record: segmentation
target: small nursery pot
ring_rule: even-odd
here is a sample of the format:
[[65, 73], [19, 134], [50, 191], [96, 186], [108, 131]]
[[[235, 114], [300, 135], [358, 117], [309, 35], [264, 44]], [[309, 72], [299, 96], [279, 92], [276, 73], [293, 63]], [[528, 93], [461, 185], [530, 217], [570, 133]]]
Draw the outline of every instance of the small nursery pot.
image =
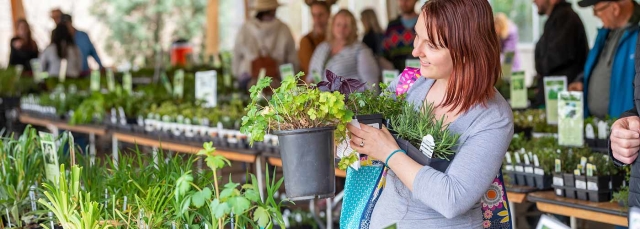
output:
[[547, 175], [549, 174], [544, 175], [540, 175], [537, 174], [533, 175], [535, 178], [535, 187], [541, 190], [543, 190], [550, 189], [552, 185], [554, 178], [552, 175]]
[[566, 196], [565, 192], [565, 188], [562, 186], [557, 186], [553, 185], [554, 191], [556, 195], [557, 196], [561, 197], [565, 197]]
[[528, 184], [525, 173], [516, 171], [515, 174], [517, 182], [516, 184], [520, 186], [528, 186]]
[[577, 199], [576, 189], [572, 187], [568, 187], [566, 186], [564, 187], [565, 193], [566, 198], [573, 199]]
[[586, 176], [583, 175], [579, 176], [576, 175], [575, 178], [575, 188], [579, 190], [587, 190], [587, 181]]
[[422, 165], [427, 165], [439, 171], [444, 173], [447, 169], [453, 159], [449, 160], [442, 159], [436, 158], [430, 158], [423, 154], [419, 149], [415, 147], [409, 142], [405, 140], [396, 137], [395, 139], [398, 144], [400, 148], [406, 151], [407, 155], [415, 161]]
[[358, 115], [354, 117], [359, 121], [357, 122], [364, 124], [369, 125], [376, 128], [381, 129], [384, 124], [384, 119], [382, 114], [370, 114], [366, 115]]
[[577, 194], [577, 199], [586, 201], [589, 200], [588, 193], [586, 190], [578, 189], [576, 190]]
[[563, 175], [564, 181], [564, 185], [567, 187], [575, 187], [575, 181], [574, 174], [572, 173], [564, 173]]
[[608, 144], [608, 139], [596, 139], [596, 148], [601, 148], [608, 149], [609, 145]]
[[585, 138], [585, 142], [589, 148], [595, 148], [599, 147], [597, 145], [596, 139], [593, 139]]
[[553, 185], [556, 186], [564, 186], [565, 182], [564, 183], [564, 178], [562, 173], [554, 173], [553, 176]]
[[503, 176], [508, 177], [509, 177], [508, 179], [510, 182], [510, 184], [514, 184], [514, 186], [517, 182], [516, 179], [517, 179], [515, 174], [514, 171], [507, 170], [503, 170]]
[[290, 200], [295, 201], [312, 199], [317, 198], [330, 198], [335, 196], [335, 174], [334, 145], [334, 133], [335, 127], [322, 127], [320, 128], [315, 128], [280, 131], [275, 131], [274, 134], [278, 136], [279, 144], [284, 172], [286, 197]]
[[588, 200], [592, 202], [608, 202], [611, 200], [612, 196], [611, 192], [609, 191], [587, 191], [588, 195]]
[[527, 186], [533, 187], [537, 187], [536, 183], [536, 179], [535, 174], [529, 173], [525, 173], [524, 175], [526, 180]]
[[610, 190], [609, 185], [611, 181], [611, 177], [609, 176], [589, 176], [585, 179], [587, 179], [587, 190], [594, 191], [608, 191]]

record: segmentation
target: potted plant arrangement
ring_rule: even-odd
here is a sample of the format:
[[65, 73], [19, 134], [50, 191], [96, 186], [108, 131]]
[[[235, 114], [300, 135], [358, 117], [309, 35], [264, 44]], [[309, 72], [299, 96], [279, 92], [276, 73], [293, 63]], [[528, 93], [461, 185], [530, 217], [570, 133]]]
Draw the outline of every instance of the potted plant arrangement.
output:
[[[241, 132], [249, 136], [251, 144], [257, 141], [263, 141], [266, 133], [271, 131], [278, 136], [278, 141], [283, 164], [287, 197], [292, 200], [300, 200], [331, 197], [335, 196], [334, 142], [344, 140], [346, 133], [346, 126], [351, 120], [354, 114], [345, 106], [344, 96], [338, 92], [323, 92], [316, 88], [305, 84], [299, 85], [300, 77], [305, 74], [300, 73], [293, 77], [284, 79], [279, 88], [270, 88], [271, 78], [267, 77], [261, 79], [250, 89], [251, 97], [251, 103], [246, 107], [247, 115], [242, 118]], [[261, 92], [268, 87], [274, 92], [271, 98], [267, 100]], [[266, 106], [258, 105], [264, 98], [268, 101]], [[304, 154], [299, 150], [304, 149]]]
[[595, 202], [600, 202], [609, 201], [614, 187], [616, 188], [622, 186], [622, 177], [618, 175], [619, 171], [618, 168], [613, 163], [609, 161], [609, 155], [595, 155], [595, 154], [589, 157], [589, 162], [587, 165], [587, 187], [589, 200]]
[[550, 189], [553, 183], [553, 177], [552, 173], [554, 170], [554, 165], [556, 156], [554, 151], [550, 149], [544, 149], [537, 151], [534, 155], [534, 167], [535, 187], [542, 190]]

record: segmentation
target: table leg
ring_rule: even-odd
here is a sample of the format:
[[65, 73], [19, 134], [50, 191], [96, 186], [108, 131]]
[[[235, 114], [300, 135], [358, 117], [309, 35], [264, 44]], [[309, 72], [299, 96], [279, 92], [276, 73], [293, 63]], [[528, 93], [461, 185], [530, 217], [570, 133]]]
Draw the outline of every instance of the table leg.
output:
[[515, 205], [512, 201], [508, 201], [508, 206], [510, 211], [511, 217], [510, 215], [511, 221], [511, 223], [513, 228], [517, 228], [516, 219], [517, 218], [516, 215]]
[[[264, 193], [265, 187], [263, 178], [262, 161], [262, 157], [257, 155], [255, 163], [255, 167], [256, 171], [255, 171], [258, 184], [257, 184], [260, 196], [263, 201], [265, 200]], [[271, 179], [275, 179], [273, 176]]]
[[577, 221], [576, 217], [572, 216], [570, 218], [570, 225], [571, 229], [577, 229]]
[[326, 229], [325, 225], [323, 224], [321, 220], [317, 215], [315, 209], [315, 200], [317, 199], [311, 199], [309, 205], [310, 212], [311, 212], [314, 219], [318, 225], [320, 229]]
[[112, 136], [112, 159], [115, 167], [117, 168], [118, 164], [118, 140], [116, 136]]
[[95, 162], [96, 153], [95, 138], [95, 133], [91, 132], [89, 135], [89, 146], [90, 164], [93, 166]]

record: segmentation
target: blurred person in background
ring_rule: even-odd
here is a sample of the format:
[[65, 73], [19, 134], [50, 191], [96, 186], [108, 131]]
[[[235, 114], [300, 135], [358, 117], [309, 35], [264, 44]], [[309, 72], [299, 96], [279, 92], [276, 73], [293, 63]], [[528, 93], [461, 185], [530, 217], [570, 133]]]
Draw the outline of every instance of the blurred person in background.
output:
[[307, 74], [309, 74], [309, 66], [311, 58], [316, 47], [321, 43], [325, 41], [328, 24], [329, 19], [331, 15], [330, 10], [331, 5], [333, 5], [336, 1], [327, 1], [309, 0], [305, 0], [306, 4], [309, 5], [313, 21], [313, 28], [311, 32], [306, 35], [300, 40], [300, 44], [299, 48], [298, 55], [300, 62], [300, 66], [301, 70]]
[[76, 45], [67, 27], [64, 23], [59, 23], [52, 33], [51, 44], [46, 47], [39, 57], [41, 65], [41, 69], [49, 74], [49, 76], [58, 76], [60, 72], [62, 59], [65, 59], [67, 63], [65, 76], [70, 77], [79, 77], [82, 65], [82, 57], [79, 49]]
[[253, 10], [257, 12], [255, 17], [248, 19], [242, 26], [237, 36], [233, 51], [233, 57], [232, 66], [233, 74], [237, 77], [241, 90], [247, 89], [253, 78], [254, 83], [259, 75], [260, 70], [264, 69], [267, 76], [279, 79], [279, 65], [291, 63], [295, 71], [299, 69], [298, 55], [294, 38], [288, 26], [276, 18], [276, 10], [280, 5], [277, 0], [256, 0]]
[[395, 69], [401, 71], [405, 68], [406, 60], [412, 58], [413, 44], [415, 33], [414, 27], [416, 24], [419, 16], [415, 11], [415, 6], [418, 1], [416, 0], [396, 0], [401, 11], [401, 13], [397, 19], [390, 21], [386, 30], [383, 42], [383, 56], [392, 63]]
[[30, 26], [25, 19], [19, 19], [16, 23], [16, 36], [11, 39], [10, 46], [11, 46], [10, 51], [9, 65], [11, 66], [22, 65], [24, 71], [31, 71], [32, 69], [30, 64], [30, 60], [38, 58], [39, 52], [38, 47], [36, 43], [32, 38]]
[[518, 29], [516, 25], [511, 21], [507, 17], [504, 13], [497, 13], [494, 17], [494, 21], [497, 34], [500, 40], [501, 48], [501, 59], [503, 63], [505, 60], [505, 54], [510, 53], [510, 52], [514, 53], [512, 61], [512, 72], [521, 71], [519, 57], [517, 49], [518, 39]]
[[[356, 19], [350, 11], [344, 9], [336, 13], [331, 20], [329, 35], [326, 41], [319, 45], [316, 49], [311, 59], [310, 71], [319, 73], [322, 80], [326, 79], [325, 70], [329, 70], [336, 74], [345, 78], [357, 79], [366, 83], [369, 88], [373, 84], [378, 84], [380, 80], [380, 71], [372, 51], [363, 43], [358, 40]], [[312, 75], [307, 75], [306, 82], [313, 82], [314, 80]]]
[[80, 75], [85, 76], [89, 75], [91, 71], [88, 64], [88, 57], [92, 57], [96, 61], [99, 66], [99, 69], [102, 69], [103, 67], [99, 56], [87, 33], [76, 29], [73, 25], [72, 17], [67, 14], [63, 14], [62, 20], [65, 24], [69, 30], [69, 32], [73, 38], [76, 45], [79, 49], [81, 54], [82, 63], [82, 67]]
[[364, 36], [362, 42], [366, 45], [372, 50], [375, 55], [382, 55], [382, 41], [384, 38], [384, 31], [381, 27], [378, 20], [376, 13], [373, 9], [367, 9], [361, 12], [361, 19], [364, 30]]

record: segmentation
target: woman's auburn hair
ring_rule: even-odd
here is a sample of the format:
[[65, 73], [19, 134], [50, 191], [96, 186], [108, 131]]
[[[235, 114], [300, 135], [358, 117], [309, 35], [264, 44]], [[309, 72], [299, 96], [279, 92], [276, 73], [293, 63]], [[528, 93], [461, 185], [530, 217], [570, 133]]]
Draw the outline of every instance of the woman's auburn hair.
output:
[[334, 41], [333, 32], [333, 26], [335, 22], [335, 20], [340, 14], [349, 18], [350, 22], [351, 31], [348, 36], [347, 39], [346, 45], [350, 45], [356, 42], [358, 38], [357, 29], [357, 22], [355, 17], [349, 10], [345, 9], [342, 9], [336, 13], [331, 19], [329, 26], [328, 25], [329, 30], [327, 33], [327, 40], [330, 44]]
[[434, 47], [447, 48], [450, 53], [453, 64], [453, 70], [449, 79], [445, 97], [441, 107], [451, 106], [450, 112], [459, 109], [458, 113], [464, 113], [477, 104], [485, 105], [496, 93], [494, 86], [501, 77], [500, 46], [499, 40], [495, 31], [494, 19], [491, 7], [487, 0], [429, 0], [423, 6], [421, 12], [425, 20], [426, 31], [428, 31], [428, 40]]

